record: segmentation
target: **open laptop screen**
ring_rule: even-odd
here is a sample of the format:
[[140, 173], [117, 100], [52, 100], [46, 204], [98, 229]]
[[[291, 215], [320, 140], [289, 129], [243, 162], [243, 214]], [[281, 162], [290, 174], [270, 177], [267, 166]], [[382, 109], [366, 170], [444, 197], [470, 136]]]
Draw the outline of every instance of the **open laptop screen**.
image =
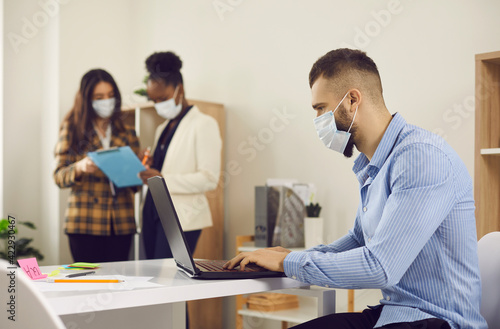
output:
[[[150, 190], [160, 219], [173, 255], [177, 264], [192, 275], [199, 272], [195, 265], [192, 257], [192, 253], [189, 249], [170, 195], [170, 194], [163, 178], [159, 176], [156, 176], [148, 179], [148, 185]], [[166, 220], [169, 218], [173, 218], [176, 220]]]

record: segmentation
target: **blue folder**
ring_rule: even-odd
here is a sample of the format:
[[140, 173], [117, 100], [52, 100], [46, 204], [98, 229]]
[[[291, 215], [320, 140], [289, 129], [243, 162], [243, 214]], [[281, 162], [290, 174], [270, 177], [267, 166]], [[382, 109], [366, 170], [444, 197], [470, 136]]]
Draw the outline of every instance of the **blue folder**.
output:
[[138, 173], [146, 169], [142, 164], [136, 154], [131, 149], [128, 145], [123, 147], [113, 148], [88, 153], [89, 157], [110, 180], [119, 188], [124, 187], [141, 185], [143, 184], [142, 180], [138, 177]]

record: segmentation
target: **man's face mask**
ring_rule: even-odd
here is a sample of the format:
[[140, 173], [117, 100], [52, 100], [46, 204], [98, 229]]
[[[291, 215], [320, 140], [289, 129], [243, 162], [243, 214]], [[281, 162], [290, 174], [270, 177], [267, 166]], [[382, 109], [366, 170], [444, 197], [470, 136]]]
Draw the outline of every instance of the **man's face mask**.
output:
[[348, 94], [347, 92], [333, 112], [329, 111], [314, 119], [314, 124], [320, 139], [326, 147], [343, 154], [349, 139], [351, 135], [350, 132], [352, 126], [356, 115], [358, 107], [357, 107], [350, 126], [347, 132], [345, 131], [338, 130], [336, 125], [335, 120], [334, 114], [342, 103]]

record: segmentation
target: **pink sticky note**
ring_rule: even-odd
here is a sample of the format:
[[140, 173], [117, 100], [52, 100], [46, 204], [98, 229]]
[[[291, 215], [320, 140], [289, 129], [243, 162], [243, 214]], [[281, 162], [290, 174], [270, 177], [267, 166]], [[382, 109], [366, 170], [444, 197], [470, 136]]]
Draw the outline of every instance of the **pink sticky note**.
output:
[[18, 259], [17, 261], [25, 273], [33, 280], [42, 279], [47, 277], [49, 275], [45, 274], [42, 274], [42, 273], [37, 263], [37, 262], [36, 258], [32, 258], [22, 259]]

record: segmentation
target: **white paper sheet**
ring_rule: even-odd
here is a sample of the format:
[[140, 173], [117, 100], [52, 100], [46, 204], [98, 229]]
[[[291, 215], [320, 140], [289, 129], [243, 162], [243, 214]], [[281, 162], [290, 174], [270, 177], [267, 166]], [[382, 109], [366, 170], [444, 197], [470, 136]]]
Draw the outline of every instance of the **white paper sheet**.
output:
[[[67, 291], [81, 291], [104, 290], [110, 290], [114, 291], [123, 290], [129, 290], [141, 288], [152, 288], [161, 286], [160, 284], [149, 282], [153, 277], [122, 276], [120, 275], [105, 275], [97, 276], [92, 275], [75, 278], [72, 279], [79, 279], [83, 280], [87, 279], [91, 280], [111, 280], [113, 279], [124, 280], [124, 282], [116, 283], [50, 283], [45, 280], [43, 281], [32, 281], [38, 289], [43, 292], [49, 292], [56, 291], [54, 292]], [[64, 276], [55, 276], [50, 279], [66, 279]]]

